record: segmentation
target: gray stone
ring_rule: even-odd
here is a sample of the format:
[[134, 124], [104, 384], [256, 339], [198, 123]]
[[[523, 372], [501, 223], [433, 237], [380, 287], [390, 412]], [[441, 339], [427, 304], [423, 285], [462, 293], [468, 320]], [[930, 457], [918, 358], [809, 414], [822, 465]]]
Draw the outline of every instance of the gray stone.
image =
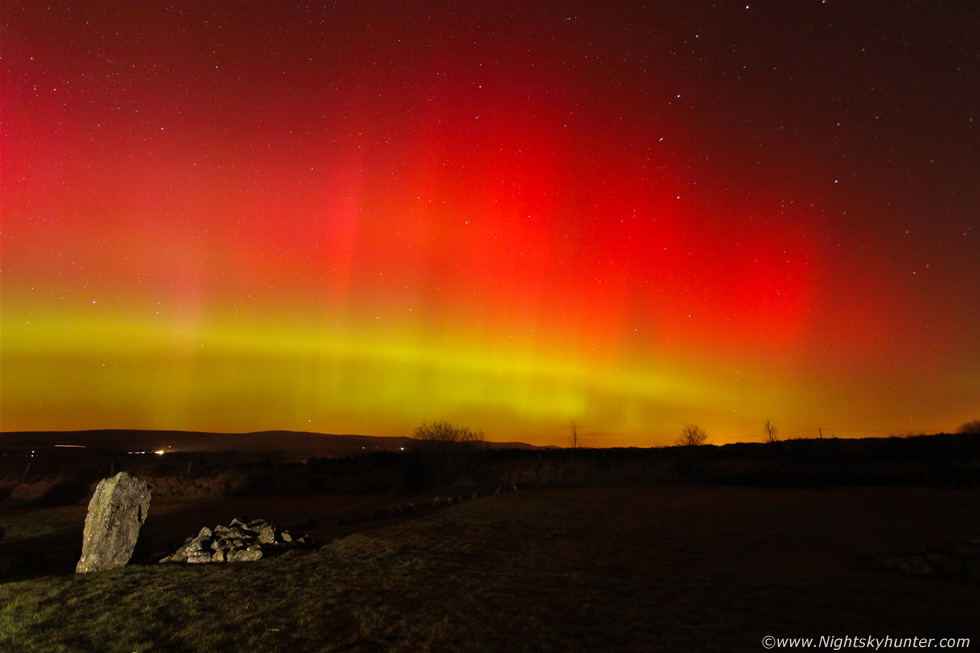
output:
[[258, 530], [258, 535], [257, 539], [260, 544], [273, 544], [276, 540], [275, 528], [271, 525], [266, 523], [260, 526]]
[[896, 559], [896, 567], [906, 573], [910, 575], [927, 576], [931, 576], [935, 574], [935, 570], [926, 561], [921, 555], [911, 555], [902, 557]]
[[918, 551], [899, 556], [879, 557], [878, 561], [885, 566], [898, 570], [912, 576], [947, 578], [980, 581], [980, 549], [977, 545], [976, 538], [968, 540], [949, 543], [937, 546], [930, 546]]
[[114, 477], [103, 479], [98, 485], [89, 504], [83, 534], [82, 554], [76, 568], [76, 574], [122, 567], [129, 562], [139, 536], [139, 531], [147, 516], [152, 492], [148, 484], [121, 471]]
[[259, 560], [262, 556], [262, 549], [247, 549], [234, 552], [228, 555], [227, 560], [229, 562], [246, 562]]

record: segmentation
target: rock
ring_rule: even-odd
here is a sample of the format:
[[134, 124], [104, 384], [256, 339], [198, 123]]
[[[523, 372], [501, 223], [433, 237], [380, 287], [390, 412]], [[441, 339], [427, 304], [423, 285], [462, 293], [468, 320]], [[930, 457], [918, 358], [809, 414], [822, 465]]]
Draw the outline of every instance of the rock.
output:
[[243, 562], [256, 561], [261, 559], [263, 553], [261, 549], [247, 549], [237, 551], [230, 554], [227, 559], [228, 562]]
[[82, 554], [76, 567], [76, 574], [122, 567], [129, 562], [139, 536], [139, 531], [147, 516], [152, 492], [148, 484], [121, 471], [116, 476], [102, 480], [98, 485], [89, 504], [83, 534]]
[[880, 564], [900, 571], [910, 576], [933, 577], [980, 581], [980, 548], [974, 539], [952, 543], [939, 546], [927, 547], [921, 550], [904, 555], [896, 556], [880, 557], [876, 558]]
[[895, 566], [907, 574], [912, 575], [930, 576], [935, 574], [934, 570], [921, 555], [913, 555], [911, 556], [901, 557], [896, 559]]
[[260, 526], [258, 532], [258, 542], [261, 544], [271, 544], [276, 542], [276, 537], [275, 528], [271, 525], [266, 523]]

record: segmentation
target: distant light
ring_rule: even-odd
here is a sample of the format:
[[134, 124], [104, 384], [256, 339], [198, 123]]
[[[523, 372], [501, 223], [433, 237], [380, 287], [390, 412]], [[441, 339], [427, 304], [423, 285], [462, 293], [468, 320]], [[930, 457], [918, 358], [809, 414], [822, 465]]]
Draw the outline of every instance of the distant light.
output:
[[86, 445], [72, 444], [55, 444], [54, 446], [58, 448], [86, 448]]
[[161, 456], [166, 452], [163, 450], [157, 450], [153, 452], [157, 455]]

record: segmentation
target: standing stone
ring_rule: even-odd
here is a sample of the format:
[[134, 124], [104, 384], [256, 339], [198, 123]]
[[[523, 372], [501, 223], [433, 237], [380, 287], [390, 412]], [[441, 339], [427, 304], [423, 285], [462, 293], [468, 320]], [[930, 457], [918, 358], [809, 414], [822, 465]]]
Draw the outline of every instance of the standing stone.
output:
[[125, 566], [130, 559], [138, 539], [140, 529], [147, 516], [152, 491], [148, 484], [121, 471], [113, 477], [104, 479], [100, 482], [89, 504], [84, 528], [82, 554], [76, 568], [76, 573], [83, 573]]

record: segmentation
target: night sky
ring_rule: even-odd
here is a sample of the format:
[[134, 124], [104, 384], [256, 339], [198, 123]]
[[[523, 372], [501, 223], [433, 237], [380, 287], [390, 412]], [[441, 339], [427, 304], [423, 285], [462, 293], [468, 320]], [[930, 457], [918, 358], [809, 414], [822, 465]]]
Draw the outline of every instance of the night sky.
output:
[[544, 3], [22, 2], [2, 1], [2, 430], [149, 428], [236, 432], [276, 429], [406, 436], [422, 421], [448, 419], [500, 439], [566, 445], [573, 420], [583, 444], [648, 446], [673, 442], [686, 422], [705, 427], [711, 442], [761, 441], [767, 417], [788, 437], [878, 435], [948, 431], [980, 414], [980, 5], [974, 1]]

